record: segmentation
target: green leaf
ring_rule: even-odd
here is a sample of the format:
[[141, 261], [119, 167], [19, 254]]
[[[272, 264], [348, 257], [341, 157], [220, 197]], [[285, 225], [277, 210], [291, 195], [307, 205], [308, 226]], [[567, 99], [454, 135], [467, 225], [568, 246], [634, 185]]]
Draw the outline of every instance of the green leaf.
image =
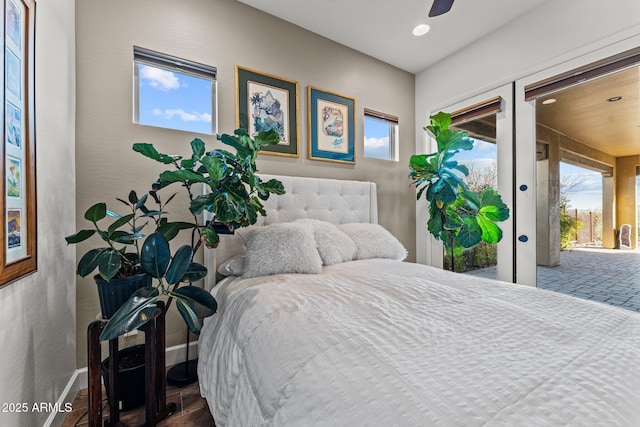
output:
[[207, 275], [208, 271], [204, 265], [198, 263], [192, 262], [189, 266], [187, 271], [183, 277], [181, 281], [196, 282], [203, 279]]
[[128, 196], [129, 203], [130, 202], [133, 206], [133, 204], [137, 203], [138, 199], [136, 192], [133, 190], [131, 190]]
[[193, 169], [197, 162], [195, 159], [191, 158], [192, 159], [185, 159], [181, 160], [180, 165], [182, 168], [187, 169]]
[[144, 235], [140, 233], [129, 233], [122, 231], [117, 231], [110, 237], [115, 241], [119, 243], [127, 244], [131, 244], [135, 242], [135, 241], [144, 237]]
[[115, 276], [118, 272], [121, 266], [121, 257], [117, 250], [110, 249], [105, 249], [99, 257], [98, 262], [98, 267], [100, 276], [105, 280], [109, 280]]
[[121, 335], [134, 330], [142, 326], [151, 319], [156, 309], [156, 304], [159, 293], [158, 289], [151, 287], [145, 287], [136, 290], [128, 300], [121, 306], [107, 323], [100, 336], [100, 340], [103, 341], [114, 339]]
[[277, 132], [273, 130], [266, 131], [260, 132], [255, 136], [255, 142], [259, 149], [264, 146], [271, 145], [277, 145], [280, 141], [280, 136]]
[[266, 182], [261, 182], [260, 186], [262, 191], [273, 194], [281, 195], [287, 193], [282, 182], [276, 179], [271, 179]]
[[157, 228], [156, 231], [157, 232], [161, 234], [165, 237], [167, 241], [170, 241], [177, 236], [180, 230], [180, 228], [178, 224], [174, 223], [165, 223]]
[[140, 264], [143, 271], [155, 278], [159, 278], [163, 277], [171, 261], [171, 257], [168, 240], [161, 234], [157, 232], [148, 236], [141, 249]]
[[190, 210], [194, 215], [198, 215], [204, 210], [206, 206], [212, 204], [213, 198], [213, 192], [208, 195], [200, 195], [194, 198], [191, 202], [190, 206]]
[[209, 248], [213, 248], [217, 247], [218, 244], [220, 239], [218, 234], [211, 228], [207, 227], [202, 230], [202, 234], [205, 242], [205, 245]]
[[164, 186], [176, 182], [182, 182], [187, 181], [191, 183], [202, 182], [207, 182], [207, 178], [202, 175], [197, 173], [190, 170], [177, 170], [173, 171], [165, 171], [160, 174], [160, 179], [163, 185]]
[[478, 224], [482, 231], [482, 240], [488, 243], [496, 243], [500, 241], [502, 237], [502, 232], [500, 228], [493, 222], [482, 215], [478, 215], [477, 220]]
[[218, 158], [213, 156], [206, 156], [201, 159], [202, 164], [206, 167], [209, 174], [209, 179], [214, 182], [219, 180], [223, 177], [225, 168], [225, 164]]
[[480, 212], [488, 218], [494, 221], [503, 221], [509, 218], [509, 210], [502, 200], [500, 196], [494, 188], [488, 188], [481, 194], [481, 205]]
[[136, 203], [134, 209], [143, 209], [148, 197], [148, 194], [144, 194]]
[[196, 138], [191, 141], [191, 145], [192, 151], [194, 155], [195, 156], [199, 158], [203, 156], [205, 152], [205, 144], [201, 139], [197, 138]]
[[135, 143], [133, 146], [133, 150], [145, 156], [164, 164], [169, 164], [173, 163], [174, 159], [173, 157], [165, 154], [159, 153], [152, 144], [146, 143]]
[[89, 221], [94, 222], [94, 223], [106, 217], [106, 203], [97, 203], [89, 208], [85, 213], [84, 218]]
[[471, 248], [479, 244], [482, 240], [482, 234], [481, 229], [476, 219], [472, 217], [466, 217], [462, 228], [458, 234], [456, 241], [464, 248]]
[[189, 245], [182, 245], [176, 252], [166, 273], [166, 280], [168, 284], [172, 285], [181, 281], [188, 270], [192, 261], [193, 251]]
[[217, 309], [217, 303], [211, 294], [196, 286], [184, 286], [169, 294], [176, 300], [176, 305], [190, 331], [198, 335], [200, 331], [200, 317], [207, 317], [213, 315]]
[[77, 274], [83, 277], [87, 276], [89, 274], [97, 268], [100, 257], [105, 249], [106, 248], [96, 248], [87, 252], [80, 260], [78, 264], [77, 270]]
[[69, 244], [73, 244], [81, 242], [88, 239], [89, 238], [95, 234], [96, 230], [82, 230], [72, 235], [65, 237], [66, 242]]
[[134, 214], [129, 214], [119, 218], [111, 224], [107, 230], [107, 234], [108, 234], [110, 238], [116, 230], [125, 224], [127, 224], [130, 220], [134, 218]]

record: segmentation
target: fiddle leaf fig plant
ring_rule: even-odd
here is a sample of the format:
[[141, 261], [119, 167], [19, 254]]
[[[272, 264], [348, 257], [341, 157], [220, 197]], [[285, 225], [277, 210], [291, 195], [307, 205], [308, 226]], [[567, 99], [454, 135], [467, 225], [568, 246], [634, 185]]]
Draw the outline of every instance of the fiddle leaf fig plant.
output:
[[[85, 212], [85, 219], [92, 223], [93, 228], [79, 231], [65, 238], [68, 244], [76, 244], [95, 236], [101, 237], [102, 245], [87, 252], [78, 262], [78, 274], [84, 277], [97, 269], [100, 275], [106, 280], [143, 273], [157, 280], [157, 285], [139, 288], [113, 315], [104, 327], [100, 340], [110, 340], [144, 325], [157, 309], [157, 299], [163, 296], [168, 298], [164, 311], [168, 310], [173, 299], [190, 331], [196, 334], [200, 332], [200, 318], [214, 314], [218, 306], [215, 300], [206, 290], [191, 284], [204, 278], [207, 273], [206, 267], [192, 260], [203, 242], [210, 247], [215, 247], [220, 240], [212, 221], [201, 224], [200, 215], [205, 210], [212, 213], [216, 222], [227, 226], [230, 230], [255, 224], [260, 214], [266, 215], [261, 201], [267, 200], [271, 194], [284, 194], [284, 185], [275, 178], [264, 182], [257, 176], [256, 159], [259, 151], [265, 146], [279, 143], [279, 135], [274, 131], [261, 132], [252, 138], [244, 129], [238, 129], [231, 135], [218, 135], [217, 138], [236, 152], [219, 149], [207, 151], [204, 142], [196, 137], [191, 143], [191, 156], [187, 158], [161, 153], [152, 144], [138, 143], [133, 145], [134, 151], [172, 168], [161, 173], [147, 194], [139, 198], [133, 190], [129, 194], [128, 201], [117, 199], [128, 207], [129, 212], [123, 216], [108, 209], [105, 203], [96, 203]], [[166, 205], [174, 199], [176, 192], [163, 201], [159, 190], [177, 183], [187, 190], [189, 198], [188, 212], [194, 221], [170, 222], [167, 217]], [[172, 255], [169, 242], [177, 236], [181, 230], [191, 230], [191, 245], [181, 245]], [[207, 194], [194, 195], [194, 184], [202, 184], [208, 189]], [[157, 209], [150, 209], [146, 205], [150, 197], [157, 203]], [[142, 234], [149, 223], [156, 228], [149, 235]], [[106, 223], [108, 216], [114, 221]]]
[[[463, 251], [474, 247], [483, 241], [487, 243], [498, 243], [502, 237], [502, 231], [496, 223], [508, 219], [510, 211], [495, 189], [487, 188], [479, 194], [469, 189], [464, 179], [469, 173], [468, 167], [454, 160], [454, 156], [462, 150], [470, 151], [473, 147], [473, 141], [466, 132], [450, 129], [452, 115], [442, 112], [430, 117], [430, 125], [424, 128], [437, 142], [437, 151], [429, 154], [412, 155], [409, 162], [410, 171], [409, 175], [417, 189], [417, 200], [424, 194], [429, 206], [429, 219], [427, 223], [427, 229], [436, 239], [442, 241], [447, 254], [453, 257], [460, 255]], [[450, 264], [453, 271], [454, 262]]]
[[[271, 194], [284, 194], [284, 187], [280, 181], [274, 179], [264, 182], [255, 174], [257, 170], [255, 162], [259, 151], [266, 146], [279, 143], [280, 137], [275, 131], [260, 132], [252, 139], [245, 129], [237, 129], [233, 135], [224, 134], [216, 136], [222, 143], [235, 149], [236, 153], [221, 149], [217, 149], [207, 152], [203, 141], [197, 138], [191, 142], [192, 155], [189, 159], [178, 156], [172, 156], [158, 152], [152, 144], [142, 143], [134, 144], [133, 149], [145, 156], [164, 164], [173, 165], [173, 169], [162, 172], [154, 185], [155, 192], [177, 182], [189, 191], [190, 203], [189, 209], [194, 218], [205, 210], [212, 213], [215, 221], [226, 224], [231, 230], [255, 224], [259, 215], [266, 215], [261, 201], [267, 200]], [[212, 225], [206, 225], [198, 230], [207, 247], [216, 247], [219, 241], [219, 237]], [[193, 195], [192, 186], [199, 183], [204, 184], [208, 194]]]

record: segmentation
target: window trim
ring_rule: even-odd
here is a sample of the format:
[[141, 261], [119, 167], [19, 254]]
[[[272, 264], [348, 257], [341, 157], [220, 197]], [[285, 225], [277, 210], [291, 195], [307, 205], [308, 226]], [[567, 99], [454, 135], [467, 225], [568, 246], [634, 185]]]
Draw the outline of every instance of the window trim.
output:
[[[369, 119], [385, 123], [389, 125], [389, 147], [388, 156], [386, 159], [382, 159], [373, 157], [368, 157], [363, 151], [363, 157], [374, 159], [392, 161], [398, 161], [399, 128], [399, 122], [398, 117], [385, 113], [365, 108], [364, 111], [364, 119]], [[363, 135], [367, 136], [363, 131]], [[364, 125], [364, 121], [363, 119], [363, 127]]]
[[[133, 123], [147, 126], [152, 126], [140, 122], [139, 111], [140, 100], [139, 96], [140, 74], [139, 76], [140, 65], [145, 65], [198, 78], [205, 80], [210, 80], [212, 84], [211, 97], [211, 112], [212, 120], [210, 134], [214, 136], [217, 132], [217, 68], [212, 66], [180, 58], [137, 46], [133, 46], [133, 73], [134, 77], [133, 100]], [[169, 129], [183, 131], [185, 130], [172, 127], [160, 127], [163, 129]]]

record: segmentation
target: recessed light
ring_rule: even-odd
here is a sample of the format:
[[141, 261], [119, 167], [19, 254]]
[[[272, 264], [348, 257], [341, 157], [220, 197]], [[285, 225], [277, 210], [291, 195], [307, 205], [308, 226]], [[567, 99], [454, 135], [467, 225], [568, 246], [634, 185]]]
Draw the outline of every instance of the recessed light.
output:
[[542, 104], [547, 105], [552, 104], [557, 102], [558, 101], [554, 98], [550, 98], [543, 101]]
[[609, 102], [614, 102], [619, 101], [623, 99], [623, 96], [617, 96], [609, 98], [606, 100]]
[[426, 24], [418, 24], [413, 30], [413, 35], [417, 36], [421, 36], [426, 34], [429, 32], [430, 28], [430, 26]]

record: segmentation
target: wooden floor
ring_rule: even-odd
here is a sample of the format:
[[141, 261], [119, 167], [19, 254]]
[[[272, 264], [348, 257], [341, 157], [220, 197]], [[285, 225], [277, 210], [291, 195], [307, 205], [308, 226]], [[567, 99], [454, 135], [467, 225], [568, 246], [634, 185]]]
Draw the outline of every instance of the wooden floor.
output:
[[[182, 388], [167, 385], [167, 403], [172, 402], [176, 403], [177, 408], [176, 412], [157, 424], [163, 427], [216, 427], [205, 399], [200, 396], [199, 386], [197, 382]], [[62, 425], [63, 427], [82, 426], [88, 426], [88, 416], [87, 409], [88, 405], [87, 388], [79, 391], [74, 400], [72, 410], [66, 417]], [[145, 423], [145, 409], [144, 405], [138, 408], [120, 413], [120, 421], [132, 427]], [[103, 419], [107, 418], [109, 410], [105, 392], [103, 387]]]

